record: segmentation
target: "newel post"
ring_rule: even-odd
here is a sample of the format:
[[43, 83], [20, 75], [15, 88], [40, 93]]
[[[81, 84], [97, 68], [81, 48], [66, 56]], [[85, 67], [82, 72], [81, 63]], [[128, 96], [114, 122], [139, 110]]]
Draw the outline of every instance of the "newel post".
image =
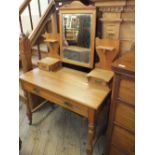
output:
[[32, 68], [31, 53], [31, 46], [30, 41], [26, 35], [25, 37], [24, 33], [22, 36], [21, 34], [19, 41], [19, 45], [20, 57], [22, 65], [23, 71], [24, 73], [28, 71], [32, 70], [33, 66]]

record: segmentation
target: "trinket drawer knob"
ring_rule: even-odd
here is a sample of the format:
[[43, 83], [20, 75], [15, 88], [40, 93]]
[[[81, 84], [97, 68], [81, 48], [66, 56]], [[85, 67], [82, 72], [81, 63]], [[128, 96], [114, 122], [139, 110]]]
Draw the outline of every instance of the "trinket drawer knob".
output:
[[38, 93], [39, 93], [39, 89], [35, 88], [33, 88], [33, 92]]
[[71, 106], [73, 105], [67, 102], [64, 102], [64, 106], [65, 105], [69, 107], [73, 107]]
[[102, 80], [95, 80], [95, 82], [99, 84], [103, 82]]

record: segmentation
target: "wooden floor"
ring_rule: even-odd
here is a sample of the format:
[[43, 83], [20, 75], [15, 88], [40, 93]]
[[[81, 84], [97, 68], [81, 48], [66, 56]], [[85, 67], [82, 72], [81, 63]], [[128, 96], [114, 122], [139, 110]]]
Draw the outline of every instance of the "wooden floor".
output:
[[[61, 107], [57, 107], [53, 109], [53, 107], [48, 103], [38, 111], [33, 114], [33, 123], [31, 126], [28, 124], [28, 120], [26, 114], [26, 109], [24, 104], [20, 100], [19, 111], [19, 117], [20, 131], [19, 135], [22, 141], [22, 147], [20, 151], [20, 155], [85, 155], [87, 136], [87, 126], [88, 124], [86, 119], [84, 119], [78, 115], [62, 108]], [[101, 136], [96, 143], [93, 155], [102, 155], [102, 154], [104, 150], [104, 145], [105, 137]]]

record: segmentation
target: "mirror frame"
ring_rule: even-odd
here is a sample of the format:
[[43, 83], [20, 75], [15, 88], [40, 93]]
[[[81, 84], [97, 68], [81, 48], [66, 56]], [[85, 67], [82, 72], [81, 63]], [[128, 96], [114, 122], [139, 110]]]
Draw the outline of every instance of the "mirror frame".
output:
[[[64, 5], [64, 6], [60, 8], [59, 14], [60, 38], [60, 57], [62, 61], [63, 62], [75, 65], [89, 68], [93, 68], [94, 64], [94, 49], [95, 43], [96, 19], [96, 7], [91, 5], [87, 6], [78, 1], [73, 1], [72, 3]], [[68, 59], [63, 57], [63, 18], [63, 14], [84, 14], [84, 13], [93, 15], [92, 16], [91, 22], [91, 26], [90, 35], [91, 33], [90, 42], [90, 58], [89, 63], [80, 62], [73, 60]]]

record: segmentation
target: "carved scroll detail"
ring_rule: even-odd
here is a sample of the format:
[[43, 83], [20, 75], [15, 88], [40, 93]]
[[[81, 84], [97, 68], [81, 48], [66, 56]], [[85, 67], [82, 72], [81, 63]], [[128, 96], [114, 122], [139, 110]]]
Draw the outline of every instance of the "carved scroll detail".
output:
[[68, 4], [65, 5], [60, 8], [62, 10], [68, 9], [66, 10], [71, 9], [88, 9], [91, 8], [89, 9], [94, 8], [96, 7], [92, 5], [85, 6], [87, 5], [85, 5], [79, 1], [73, 1], [72, 3]]

